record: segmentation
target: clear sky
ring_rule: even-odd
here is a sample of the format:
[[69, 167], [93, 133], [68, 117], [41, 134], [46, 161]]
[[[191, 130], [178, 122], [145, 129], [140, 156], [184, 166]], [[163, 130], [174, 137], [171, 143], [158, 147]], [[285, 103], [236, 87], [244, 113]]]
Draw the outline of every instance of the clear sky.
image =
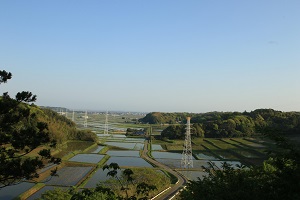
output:
[[48, 106], [62, 106], [71, 109], [117, 110], [128, 111], [195, 112], [222, 111], [249, 111], [261, 108], [271, 108], [283, 111], [300, 111], [300, 0], [294, 0], [134, 0], [53, 0], [49, 1], [31, 0], [0, 0], [0, 68], [12, 72], [14, 78], [6, 84], [0, 86], [0, 92], [8, 91], [12, 95], [19, 91], [29, 90], [38, 96], [37, 105]]

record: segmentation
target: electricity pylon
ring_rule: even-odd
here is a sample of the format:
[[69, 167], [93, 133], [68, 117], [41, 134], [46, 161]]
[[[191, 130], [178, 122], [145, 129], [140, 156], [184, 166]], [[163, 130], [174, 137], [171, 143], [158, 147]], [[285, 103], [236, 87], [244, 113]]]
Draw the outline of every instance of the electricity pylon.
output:
[[187, 117], [186, 131], [185, 136], [184, 148], [183, 150], [181, 164], [181, 168], [193, 168], [193, 164], [192, 147], [191, 143], [190, 122], [190, 117]]
[[106, 112], [106, 115], [104, 129], [104, 134], [107, 135], [108, 135], [108, 112]]
[[85, 112], [84, 121], [84, 127], [87, 127], [87, 122], [88, 116], [87, 115], [87, 111]]

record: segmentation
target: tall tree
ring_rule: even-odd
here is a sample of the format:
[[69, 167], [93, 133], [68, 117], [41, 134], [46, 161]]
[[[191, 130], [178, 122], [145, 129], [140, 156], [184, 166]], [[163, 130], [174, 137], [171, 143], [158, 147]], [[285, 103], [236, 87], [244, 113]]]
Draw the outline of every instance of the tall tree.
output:
[[[43, 168], [45, 163], [49, 162], [54, 163], [59, 163], [60, 159], [52, 157], [49, 149], [43, 149], [39, 151], [38, 156], [32, 157], [26, 157], [31, 151], [44, 144], [48, 144], [52, 147], [55, 146], [55, 141], [50, 141], [47, 123], [39, 122], [31, 108], [33, 105], [28, 104], [36, 101], [36, 95], [34, 95], [28, 91], [23, 91], [16, 94], [15, 98], [11, 98], [6, 91], [0, 98], [0, 188], [15, 184], [38, 177], [37, 170]], [[0, 84], [6, 83], [10, 79], [12, 78], [12, 74], [4, 70], [0, 70]], [[54, 175], [55, 171], [52, 172]]]

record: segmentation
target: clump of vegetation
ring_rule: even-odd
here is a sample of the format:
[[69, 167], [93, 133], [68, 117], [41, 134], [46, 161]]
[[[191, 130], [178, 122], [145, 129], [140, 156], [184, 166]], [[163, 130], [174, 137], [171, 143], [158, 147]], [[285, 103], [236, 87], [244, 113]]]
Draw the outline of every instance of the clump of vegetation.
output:
[[210, 163], [210, 167], [204, 168], [208, 175], [201, 180], [200, 178], [196, 181], [190, 181], [185, 189], [181, 192], [180, 196], [182, 200], [204, 199], [209, 200], [222, 199], [233, 200], [238, 199], [253, 200], [251, 199], [260, 200], [270, 199], [277, 200], [285, 199], [289, 200], [300, 199], [300, 154], [299, 150], [285, 139], [278, 136], [274, 138], [278, 146], [281, 150], [276, 153], [271, 153], [269, 159], [264, 162], [262, 166], [255, 166], [247, 168], [243, 166], [238, 166], [237, 169], [225, 162], [220, 170], [212, 163]]
[[62, 189], [58, 188], [56, 188], [53, 190], [49, 190], [43, 193], [39, 199], [40, 200], [89, 200], [116, 200], [117, 198], [115, 194], [111, 193], [109, 189], [106, 189], [101, 187], [97, 187], [94, 189], [84, 189], [81, 191], [76, 191], [73, 189], [66, 191]]
[[145, 136], [146, 130], [144, 129], [139, 129], [127, 128], [126, 132], [126, 136]]
[[147, 175], [149, 175], [149, 170], [148, 173], [140, 173], [136, 176], [134, 178], [134, 174], [133, 170], [129, 169], [124, 169], [122, 172], [122, 176], [118, 177], [118, 170], [121, 170], [118, 164], [116, 163], [112, 163], [108, 165], [107, 164], [103, 166], [103, 170], [109, 170], [107, 174], [109, 176], [113, 177], [115, 181], [105, 184], [109, 184], [109, 188], [117, 193], [119, 199], [137, 199], [137, 197], [140, 199], [148, 199], [149, 193], [152, 191], [157, 189], [158, 188], [154, 185], [148, 184], [150, 182], [149, 177], [147, 181]]

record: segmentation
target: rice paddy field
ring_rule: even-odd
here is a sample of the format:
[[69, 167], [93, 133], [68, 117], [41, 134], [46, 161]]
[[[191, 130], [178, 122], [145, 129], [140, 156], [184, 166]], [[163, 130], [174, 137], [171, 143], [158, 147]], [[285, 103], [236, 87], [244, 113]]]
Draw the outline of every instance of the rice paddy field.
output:
[[65, 167], [57, 171], [58, 176], [51, 177], [51, 179], [47, 178], [47, 179], [43, 181], [46, 182], [47, 185], [64, 186], [74, 186], [78, 184], [93, 168], [91, 167]]
[[[42, 187], [37, 187], [35, 183], [23, 183], [5, 188], [0, 190], [0, 199], [11, 199], [16, 198], [28, 193], [27, 198], [32, 199], [39, 198], [42, 193], [53, 188], [58, 187], [66, 189], [70, 187], [81, 188], [88, 188], [95, 187], [98, 182], [107, 180], [106, 172], [102, 170], [102, 166], [113, 162], [118, 163], [122, 169], [130, 167], [137, 168], [156, 168], [140, 157], [140, 153], [144, 146], [145, 138], [137, 137], [125, 137], [126, 128], [149, 128], [151, 125], [143, 124], [136, 124], [137, 119], [144, 116], [131, 114], [126, 115], [114, 114], [108, 114], [109, 134], [103, 134], [103, 128], [106, 118], [106, 113], [88, 113], [88, 128], [97, 133], [99, 140], [99, 145], [92, 142], [72, 141], [60, 147], [60, 152], [56, 156], [62, 157], [64, 165], [58, 169], [58, 177], [45, 177], [44, 182]], [[234, 166], [242, 164], [247, 166], [252, 165], [260, 165], [267, 157], [266, 151], [274, 148], [274, 142], [259, 138], [196, 138], [192, 139], [193, 167], [193, 171], [188, 171], [181, 168], [181, 164], [184, 140], [177, 140], [163, 141], [153, 137], [148, 148], [150, 156], [156, 160], [166, 165], [182, 174], [191, 180], [195, 180], [199, 177], [202, 178], [204, 174], [202, 167], [208, 167], [208, 162], [214, 163], [216, 167], [221, 167], [222, 163], [226, 161]], [[85, 113], [83, 112], [75, 112], [75, 121], [79, 127], [85, 129], [82, 125]], [[158, 136], [165, 127], [161, 125], [156, 125], [151, 127], [151, 133]], [[42, 173], [53, 168], [49, 166], [40, 172]], [[71, 113], [66, 117], [71, 118]]]
[[[247, 166], [252, 165], [257, 165], [261, 164], [267, 157], [266, 151], [271, 149], [274, 147], [273, 144], [263, 140], [260, 138], [228, 138], [224, 139], [214, 138], [196, 138], [192, 140], [192, 147], [194, 168], [202, 168], [208, 161], [212, 161], [218, 163], [225, 162], [236, 164], [242, 164]], [[182, 157], [183, 147], [183, 141], [175, 141], [172, 143], [159, 141], [161, 142], [152, 141], [152, 155], [156, 160], [165, 164], [172, 168], [176, 169], [181, 167], [180, 162]], [[172, 154], [177, 155], [175, 158]]]

